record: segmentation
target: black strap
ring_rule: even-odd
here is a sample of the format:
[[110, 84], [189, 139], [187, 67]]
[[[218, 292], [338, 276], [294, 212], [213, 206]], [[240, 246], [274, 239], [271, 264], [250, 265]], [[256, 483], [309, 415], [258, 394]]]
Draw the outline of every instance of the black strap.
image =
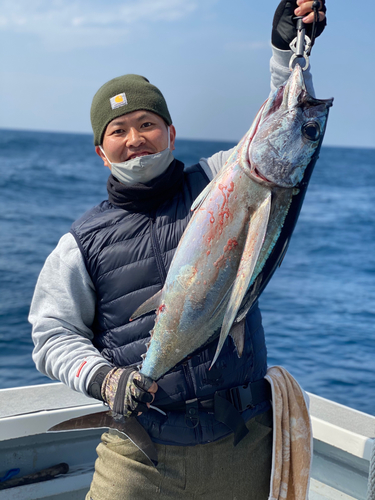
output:
[[122, 372], [119, 379], [118, 384], [115, 395], [113, 405], [113, 412], [120, 414], [124, 414], [124, 410], [125, 396], [127, 383], [131, 374], [132, 374], [134, 370], [125, 368]]
[[[216, 394], [230, 402], [238, 412], [242, 412], [247, 409], [252, 408], [261, 403], [267, 400], [271, 400], [271, 389], [269, 384], [266, 379], [260, 379], [260, 380], [244, 385], [234, 387], [216, 392], [211, 398], [205, 399], [195, 399], [189, 401], [197, 401], [198, 407], [201, 410], [213, 411], [215, 407], [215, 396]], [[164, 411], [185, 411], [188, 402], [186, 401], [179, 402], [163, 405], [158, 405], [158, 408]]]
[[313, 8], [314, 16], [313, 22], [311, 30], [311, 37], [310, 35], [311, 44], [307, 52], [307, 55], [310, 56], [311, 52], [311, 50], [315, 42], [315, 38], [319, 35], [317, 34], [318, 30], [319, 16], [320, 3], [319, 0], [314, 0], [312, 8]]
[[199, 414], [198, 410], [213, 411], [216, 420], [225, 424], [234, 434], [234, 445], [235, 447], [248, 432], [246, 425], [240, 413], [257, 405], [265, 401], [270, 400], [272, 395], [270, 386], [266, 379], [262, 379], [245, 385], [238, 386], [224, 390], [218, 391], [214, 394], [213, 398], [207, 399], [197, 399], [160, 406], [157, 406], [164, 411], [185, 411], [185, 420], [188, 426], [192, 428], [196, 427], [199, 423]]
[[242, 417], [236, 408], [226, 399], [220, 396], [218, 392], [214, 396], [215, 411], [214, 415], [216, 420], [224, 424], [231, 429], [234, 434], [234, 438], [233, 443], [235, 447], [241, 440], [249, 432], [244, 421]]
[[255, 382], [221, 391], [216, 392], [214, 400], [215, 415], [215, 419], [223, 423], [233, 431], [234, 435], [234, 447], [248, 434], [248, 430], [240, 413], [248, 409], [254, 408], [258, 404], [271, 399], [272, 394], [270, 386], [266, 379], [261, 379]]
[[219, 396], [226, 399], [235, 407], [237, 411], [242, 412], [247, 409], [252, 408], [266, 400], [271, 400], [271, 389], [269, 384], [266, 379], [260, 379], [260, 380], [244, 385], [239, 386], [216, 392]]

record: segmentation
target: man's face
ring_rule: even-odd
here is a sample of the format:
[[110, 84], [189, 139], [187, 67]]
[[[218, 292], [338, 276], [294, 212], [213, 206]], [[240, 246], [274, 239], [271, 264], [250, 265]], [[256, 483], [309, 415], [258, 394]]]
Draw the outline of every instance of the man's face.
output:
[[[158, 153], [167, 148], [168, 144], [168, 132], [170, 135], [170, 148], [172, 152], [175, 148], [174, 146], [176, 133], [173, 124], [168, 128], [163, 119], [158, 115], [149, 111], [140, 110], [116, 118], [109, 123], [104, 134], [103, 139], [102, 146], [109, 160], [114, 163], [120, 163], [141, 156]], [[97, 153], [103, 160], [105, 166], [112, 168], [98, 146], [95, 149]]]

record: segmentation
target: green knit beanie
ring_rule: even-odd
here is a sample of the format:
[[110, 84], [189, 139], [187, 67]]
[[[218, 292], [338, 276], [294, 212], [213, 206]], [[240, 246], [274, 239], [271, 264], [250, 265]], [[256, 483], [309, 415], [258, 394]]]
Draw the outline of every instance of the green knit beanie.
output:
[[93, 99], [91, 109], [91, 122], [94, 134], [94, 143], [97, 147], [102, 144], [103, 136], [107, 126], [114, 118], [130, 113], [134, 111], [143, 110], [151, 111], [162, 117], [169, 126], [172, 122], [165, 99], [159, 89], [150, 83], [145, 77], [133, 74], [129, 74], [112, 79], [106, 83], [98, 90]]

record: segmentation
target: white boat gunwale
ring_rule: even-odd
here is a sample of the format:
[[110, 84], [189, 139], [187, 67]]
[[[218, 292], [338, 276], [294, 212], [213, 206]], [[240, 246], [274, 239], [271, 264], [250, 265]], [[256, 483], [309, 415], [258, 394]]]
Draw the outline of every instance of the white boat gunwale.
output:
[[[70, 431], [62, 433], [45, 433], [49, 428], [56, 424], [77, 416], [104, 411], [108, 408], [104, 404], [71, 390], [62, 383], [57, 382], [38, 385], [0, 390], [0, 457], [3, 453], [8, 459], [1, 461], [0, 477], [14, 465], [10, 457], [17, 455], [20, 463], [26, 468], [24, 473], [31, 473], [26, 462], [34, 456], [33, 462], [38, 467], [35, 456], [41, 457], [46, 450], [61, 448], [60, 456], [70, 462], [70, 471], [67, 475], [42, 483], [12, 488], [12, 498], [23, 500], [43, 499], [50, 500], [54, 498], [74, 500], [82, 497], [83, 492], [87, 490], [92, 477], [95, 457], [95, 449], [99, 441], [102, 430], [80, 431]], [[310, 500], [330, 499], [337, 500], [366, 499], [368, 469], [375, 437], [375, 417], [309, 393], [310, 409], [314, 439], [314, 458], [310, 491]], [[5, 494], [11, 490], [0, 491], [0, 500], [8, 498]], [[77, 450], [76, 456], [70, 457], [71, 447]]]

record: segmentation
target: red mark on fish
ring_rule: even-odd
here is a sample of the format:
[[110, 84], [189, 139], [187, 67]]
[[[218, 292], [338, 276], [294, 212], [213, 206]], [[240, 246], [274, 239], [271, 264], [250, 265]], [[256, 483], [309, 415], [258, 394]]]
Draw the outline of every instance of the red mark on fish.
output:
[[219, 238], [223, 233], [226, 227], [230, 222], [233, 217], [233, 210], [231, 205], [229, 205], [229, 199], [235, 188], [235, 183], [228, 178], [225, 182], [219, 183], [217, 186], [219, 193], [215, 200], [216, 209], [211, 204], [211, 210], [206, 210], [209, 215], [209, 219], [206, 219], [208, 223], [208, 231], [203, 236], [203, 243], [210, 248], [215, 239]]
[[230, 194], [232, 193], [234, 189], [234, 184], [232, 180], [229, 184], [229, 187], [220, 183], [218, 187], [221, 192], [223, 196], [223, 202], [221, 206], [221, 210], [218, 215], [219, 215], [219, 234], [221, 235], [223, 230], [224, 222], [224, 218], [228, 219], [231, 215], [230, 210], [229, 212], [228, 202]]
[[214, 262], [214, 266], [217, 268], [223, 267], [224, 266], [226, 262], [226, 258], [222, 255]]
[[224, 252], [233, 250], [237, 245], [238, 247], [238, 243], [235, 238], [228, 240], [226, 245], [224, 247]]

